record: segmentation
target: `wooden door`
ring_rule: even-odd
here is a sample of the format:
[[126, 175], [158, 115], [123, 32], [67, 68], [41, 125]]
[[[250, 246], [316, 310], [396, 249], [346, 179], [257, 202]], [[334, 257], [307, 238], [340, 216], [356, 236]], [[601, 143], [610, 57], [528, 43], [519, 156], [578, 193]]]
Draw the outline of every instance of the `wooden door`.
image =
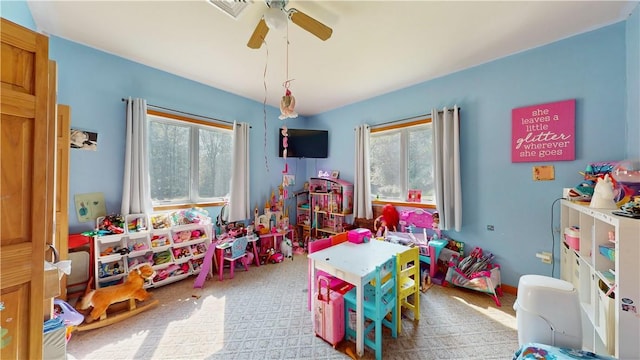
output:
[[52, 236], [53, 213], [47, 210], [52, 208], [51, 164], [54, 158], [50, 149], [53, 141], [48, 112], [48, 38], [1, 18], [1, 76], [0, 116], [0, 305], [1, 348], [0, 359], [42, 359], [42, 338], [44, 315], [43, 305], [45, 244]]
[[[68, 229], [69, 191], [69, 171], [70, 141], [70, 122], [71, 110], [68, 105], [57, 105], [57, 120], [56, 127], [57, 131], [56, 154], [56, 182], [55, 186], [56, 190], [55, 199], [55, 245], [59, 252], [61, 261], [68, 259]], [[66, 276], [64, 276], [61, 282], [60, 287], [61, 294], [59, 298], [66, 300]]]

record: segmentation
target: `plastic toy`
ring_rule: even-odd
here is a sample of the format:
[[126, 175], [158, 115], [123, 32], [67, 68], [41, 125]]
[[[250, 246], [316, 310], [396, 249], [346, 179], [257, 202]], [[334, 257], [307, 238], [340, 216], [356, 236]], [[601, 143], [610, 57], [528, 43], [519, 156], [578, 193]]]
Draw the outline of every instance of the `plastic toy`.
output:
[[293, 259], [292, 253], [293, 247], [291, 241], [291, 240], [286, 237], [284, 237], [284, 238], [280, 245], [282, 254], [284, 257]]
[[119, 302], [128, 300], [132, 298], [141, 301], [148, 299], [151, 296], [143, 287], [145, 279], [153, 277], [154, 272], [153, 268], [147, 264], [134, 269], [129, 273], [125, 282], [121, 284], [94, 290], [84, 296], [80, 304], [80, 309], [84, 310], [93, 307], [91, 314], [84, 319], [88, 323], [103, 317], [110, 305]]
[[617, 206], [614, 200], [615, 195], [614, 192], [613, 184], [608, 173], [602, 178], [598, 178], [594, 190], [590, 205], [591, 208], [609, 209], [617, 209]]

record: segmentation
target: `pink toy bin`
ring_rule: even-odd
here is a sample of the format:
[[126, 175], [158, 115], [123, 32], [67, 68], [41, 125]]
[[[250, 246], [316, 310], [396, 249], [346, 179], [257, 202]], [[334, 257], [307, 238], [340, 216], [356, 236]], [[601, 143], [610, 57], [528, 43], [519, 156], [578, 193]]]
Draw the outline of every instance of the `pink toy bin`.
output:
[[353, 243], [358, 244], [365, 242], [367, 242], [371, 239], [372, 235], [370, 230], [369, 229], [361, 228], [356, 228], [358, 229], [349, 230], [348, 233], [347, 237], [349, 242]]
[[571, 248], [577, 251], [579, 251], [579, 242], [580, 236], [579, 229], [576, 227], [567, 227], [564, 232], [565, 242]]

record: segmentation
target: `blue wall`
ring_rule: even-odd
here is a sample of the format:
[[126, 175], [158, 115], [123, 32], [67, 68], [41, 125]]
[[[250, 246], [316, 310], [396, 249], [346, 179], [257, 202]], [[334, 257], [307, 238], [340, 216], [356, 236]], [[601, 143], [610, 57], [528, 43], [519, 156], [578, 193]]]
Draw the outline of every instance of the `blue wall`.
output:
[[0, 1], [0, 16], [13, 22], [33, 30], [36, 30], [36, 26], [26, 1], [21, 0], [19, 1]]
[[[342, 144], [353, 144], [353, 128], [360, 123], [374, 124], [430, 112], [433, 107], [439, 108], [456, 104], [461, 107], [461, 152], [463, 207], [463, 226], [461, 232], [448, 232], [449, 237], [465, 242], [466, 250], [478, 246], [497, 255], [497, 262], [502, 265], [503, 282], [516, 287], [520, 275], [532, 273], [551, 275], [551, 266], [540, 262], [535, 256], [536, 252], [552, 250], [551, 228], [552, 204], [562, 193], [562, 188], [575, 186], [581, 179], [578, 172], [583, 170], [588, 162], [621, 159], [626, 157], [625, 136], [626, 116], [625, 23], [621, 22], [607, 27], [504, 58], [395, 92], [312, 117], [308, 120], [320, 126], [329, 126], [331, 136], [330, 153], [351, 150]], [[576, 98], [576, 160], [551, 163], [555, 168], [555, 181], [537, 182], [532, 181], [532, 166], [549, 163], [511, 163], [510, 152], [511, 130], [511, 110], [518, 107], [556, 101]], [[353, 179], [353, 156], [328, 158], [327, 167], [338, 169], [348, 179]], [[555, 276], [559, 276], [559, 234], [555, 234]], [[559, 226], [559, 207], [555, 204], [554, 226]], [[496, 231], [487, 231], [487, 225], [494, 225]]]
[[[74, 194], [104, 192], [107, 205], [107, 212], [111, 213], [120, 211], [123, 171], [125, 123], [125, 104], [120, 99], [128, 96], [145, 98], [150, 104], [229, 121], [240, 121], [252, 124], [250, 149], [251, 175], [253, 180], [251, 184], [252, 206], [262, 205], [270, 193], [281, 181], [281, 172], [285, 162], [277, 157], [278, 127], [284, 123], [277, 118], [280, 110], [267, 106], [266, 139], [262, 103], [244, 98], [99, 51], [53, 36], [50, 40], [50, 58], [57, 62], [59, 75], [58, 90], [58, 102], [70, 105], [72, 110], [72, 127], [98, 133], [98, 152], [72, 150], [70, 162], [70, 198], [71, 210], [75, 211], [73, 199]], [[90, 224], [79, 224], [74, 211], [70, 216], [70, 232], [86, 229]], [[304, 178], [305, 163], [301, 161], [289, 159], [292, 170], [302, 171], [298, 178]], [[303, 122], [301, 118], [287, 122], [292, 128], [294, 121]], [[217, 216], [217, 209], [210, 209], [213, 216]], [[266, 166], [264, 155], [265, 151], [268, 156]], [[303, 166], [296, 166], [299, 161]]]
[[640, 159], [640, 5], [637, 5], [626, 22], [626, 35], [627, 57], [626, 61], [627, 71], [627, 122], [628, 126], [627, 141], [627, 158], [632, 159]]
[[[431, 107], [461, 106], [462, 136], [463, 214], [464, 223], [461, 233], [449, 232], [451, 237], [466, 243], [467, 249], [478, 246], [497, 255], [505, 284], [516, 286], [520, 275], [532, 273], [550, 275], [552, 269], [535, 258], [535, 252], [551, 250], [552, 203], [562, 194], [562, 188], [576, 185], [581, 179], [578, 173], [591, 161], [623, 159], [637, 154], [639, 136], [624, 137], [627, 129], [636, 135], [640, 132], [638, 102], [638, 41], [640, 31], [637, 6], [629, 20], [488, 63], [414, 86], [305, 119], [286, 120], [289, 127], [310, 127], [330, 130], [329, 159], [305, 160], [289, 159], [290, 172], [294, 170], [299, 184], [320, 169], [338, 169], [345, 180], [353, 181], [353, 156], [340, 156], [336, 154], [353, 154], [353, 128], [360, 123], [374, 124], [430, 112]], [[251, 204], [261, 205], [280, 182], [284, 161], [276, 157], [277, 129], [283, 123], [277, 119], [278, 109], [267, 107], [266, 137], [262, 104], [111, 55], [54, 36], [50, 40], [50, 57], [58, 63], [58, 103], [71, 105], [72, 127], [99, 133], [97, 152], [75, 150], [71, 151], [70, 210], [70, 232], [89, 230], [93, 224], [77, 223], [73, 195], [99, 191], [105, 194], [109, 212], [119, 212], [124, 151], [124, 97], [142, 97], [152, 104], [231, 121], [236, 120], [251, 123]], [[564, 99], [576, 99], [576, 161], [554, 162], [556, 181], [532, 182], [532, 163], [513, 164], [510, 160], [511, 112], [513, 108]], [[9, 6], [2, 2], [3, 17], [34, 29], [33, 21], [25, 3], [18, 2]], [[555, 234], [555, 277], [559, 274], [559, 234]], [[554, 226], [558, 226], [558, 204], [554, 208]], [[495, 225], [495, 232], [485, 230], [488, 224]]]

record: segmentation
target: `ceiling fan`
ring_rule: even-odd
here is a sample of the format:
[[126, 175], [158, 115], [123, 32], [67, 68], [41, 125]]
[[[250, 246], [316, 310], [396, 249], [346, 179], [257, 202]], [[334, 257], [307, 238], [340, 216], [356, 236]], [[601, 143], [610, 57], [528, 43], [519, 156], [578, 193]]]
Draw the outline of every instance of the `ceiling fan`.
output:
[[331, 37], [332, 33], [332, 29], [302, 12], [294, 8], [285, 9], [289, 0], [264, 0], [268, 8], [258, 23], [247, 44], [250, 49], [259, 49], [267, 35], [270, 28], [275, 28], [289, 20], [324, 41]]

